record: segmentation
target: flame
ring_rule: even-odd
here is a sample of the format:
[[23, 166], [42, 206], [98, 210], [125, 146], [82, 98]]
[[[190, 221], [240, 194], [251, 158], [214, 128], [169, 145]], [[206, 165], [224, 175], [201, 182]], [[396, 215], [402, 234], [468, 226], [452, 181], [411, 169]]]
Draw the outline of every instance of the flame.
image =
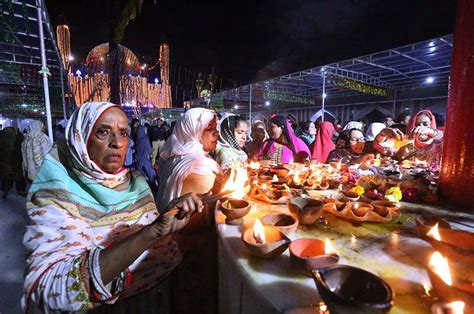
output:
[[261, 188], [264, 192], [265, 190], [266, 192], [267, 186], [264, 182], [261, 186]]
[[260, 163], [258, 162], [251, 161], [249, 165], [250, 168], [256, 170], [260, 169]]
[[377, 154], [376, 158], [374, 160], [373, 165], [377, 167], [379, 167], [381, 163], [380, 158], [380, 154]]
[[452, 285], [452, 280], [450, 271], [447, 258], [443, 257], [443, 255], [437, 251], [432, 254], [432, 255], [429, 262], [429, 265], [433, 271], [434, 272], [447, 284], [450, 286]]
[[357, 202], [355, 202], [353, 208], [355, 210], [357, 210], [359, 207], [359, 203]]
[[264, 230], [263, 226], [259, 219], [256, 219], [256, 220], [253, 226], [253, 235], [257, 243], [261, 243], [262, 244], [266, 242]]
[[285, 191], [289, 193], [291, 192], [291, 190], [285, 183], [284, 185]]
[[355, 235], [353, 234], [352, 233], [351, 239], [351, 243], [354, 244], [356, 243], [357, 239]]
[[439, 241], [441, 241], [441, 239], [438, 228], [438, 223], [436, 223], [432, 229], [427, 233], [427, 236], [430, 236]]
[[247, 171], [241, 167], [238, 167], [238, 169], [234, 168], [231, 168], [231, 173], [229, 178], [225, 184], [222, 190], [223, 191], [234, 191], [231, 195], [232, 198], [238, 199], [242, 199], [245, 195], [244, 188], [248, 180]]
[[278, 178], [276, 174], [274, 174], [272, 180], [272, 182], [278, 182]]
[[326, 239], [325, 242], [325, 254], [327, 255], [332, 254], [336, 254], [337, 256], [337, 252], [332, 245], [329, 239]]
[[447, 304], [447, 306], [452, 312], [450, 313], [457, 314], [463, 314], [464, 312], [465, 303], [462, 301], [454, 301], [452, 302]]
[[425, 282], [424, 284], [423, 282], [423, 288], [425, 292], [426, 295], [429, 296], [430, 296], [430, 292], [432, 288], [432, 287], [429, 283]]
[[300, 173], [299, 170], [296, 170], [295, 174], [293, 176], [293, 181], [297, 184], [301, 183]]
[[336, 166], [336, 168], [339, 172], [341, 168], [341, 162], [342, 158], [341, 161], [340, 159]]

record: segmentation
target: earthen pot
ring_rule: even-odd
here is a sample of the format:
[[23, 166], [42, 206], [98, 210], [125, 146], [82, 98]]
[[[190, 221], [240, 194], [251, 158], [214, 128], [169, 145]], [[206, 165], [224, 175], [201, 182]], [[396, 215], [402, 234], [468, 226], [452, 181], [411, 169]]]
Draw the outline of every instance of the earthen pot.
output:
[[285, 167], [278, 166], [270, 169], [270, 172], [274, 173], [280, 178], [286, 178], [288, 175], [290, 171], [289, 169]]
[[336, 265], [321, 270], [313, 271], [314, 279], [320, 295], [328, 306], [331, 313], [384, 313], [388, 311], [393, 304], [393, 292], [389, 285], [381, 278], [369, 272], [359, 268], [345, 265]]
[[220, 203], [220, 208], [219, 208], [226, 217], [226, 223], [228, 224], [237, 225], [242, 224], [244, 216], [249, 212], [251, 207], [249, 203], [244, 200], [232, 199], [228, 199]]
[[318, 239], [310, 238], [303, 238], [293, 241], [289, 246], [290, 254], [291, 258], [294, 263], [299, 265], [309, 272], [305, 272], [310, 276], [312, 270], [325, 268], [336, 264], [339, 260], [339, 256], [335, 254], [325, 254], [325, 245], [324, 241]]
[[247, 250], [249, 254], [258, 257], [270, 259], [282, 254], [288, 247], [291, 241], [283, 232], [274, 227], [267, 226], [263, 226], [265, 235], [266, 241], [265, 243], [258, 243], [254, 237], [253, 228], [247, 229], [242, 235], [242, 239]]
[[312, 198], [304, 197], [293, 197], [288, 203], [289, 210], [296, 216], [301, 224], [306, 225], [311, 225], [319, 218], [322, 211], [324, 207], [324, 202], [320, 200]]
[[286, 235], [293, 233], [297, 229], [298, 225], [298, 219], [297, 219], [291, 215], [280, 213], [278, 214], [269, 214], [262, 217], [261, 220], [262, 224], [268, 226], [272, 226], [278, 229]]

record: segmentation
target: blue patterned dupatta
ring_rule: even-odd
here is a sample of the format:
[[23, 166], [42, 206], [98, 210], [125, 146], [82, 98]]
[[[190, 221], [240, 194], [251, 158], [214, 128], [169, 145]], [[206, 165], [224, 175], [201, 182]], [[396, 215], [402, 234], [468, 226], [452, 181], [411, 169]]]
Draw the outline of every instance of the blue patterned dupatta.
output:
[[136, 219], [142, 213], [155, 208], [154, 198], [145, 179], [136, 173], [130, 171], [123, 182], [98, 182], [82, 174], [75, 169], [69, 166], [70, 159], [66, 152], [62, 152], [60, 157], [57, 150], [53, 150], [45, 159], [37, 177], [30, 188], [29, 195], [36, 205], [59, 204], [70, 212], [74, 216], [86, 220], [92, 225], [105, 225], [129, 219]]
[[126, 178], [119, 181], [98, 181], [83, 175], [72, 166], [71, 157], [68, 150], [54, 147], [46, 157], [29, 191], [27, 202], [28, 213], [30, 220], [27, 226], [23, 241], [27, 251], [26, 273], [22, 303], [25, 312], [33, 312], [38, 309], [43, 312], [64, 312], [87, 311], [103, 304], [112, 304], [118, 300], [147, 291], [161, 283], [183, 259], [177, 244], [170, 236], [160, 239], [108, 285], [101, 281], [99, 258], [102, 249], [129, 236], [150, 224], [159, 216], [152, 193], [149, 188], [144, 177], [133, 171], [126, 174]]

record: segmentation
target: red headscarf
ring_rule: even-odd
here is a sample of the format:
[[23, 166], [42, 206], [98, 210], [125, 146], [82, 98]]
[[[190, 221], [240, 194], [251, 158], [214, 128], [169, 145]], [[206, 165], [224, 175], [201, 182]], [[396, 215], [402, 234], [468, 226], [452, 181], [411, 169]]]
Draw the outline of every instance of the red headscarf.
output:
[[[416, 125], [416, 122], [418, 118], [421, 114], [425, 114], [426, 115], [430, 118], [431, 124], [431, 128], [436, 129], [437, 129], [436, 122], [436, 120], [434, 116], [430, 110], [426, 109], [418, 111], [415, 115], [414, 115], [409, 124], [409, 129], [408, 127], [409, 132], [412, 132]], [[414, 143], [416, 147], [421, 148], [425, 147], [431, 143], [431, 141], [428, 142], [430, 143], [424, 142], [422, 142], [417, 139], [415, 139], [415, 143]]]
[[325, 163], [327, 159], [330, 152], [335, 149], [335, 145], [332, 140], [333, 135], [335, 130], [333, 124], [330, 122], [326, 121], [321, 123], [318, 129], [313, 146], [312, 154], [312, 158], [317, 160], [322, 163]]

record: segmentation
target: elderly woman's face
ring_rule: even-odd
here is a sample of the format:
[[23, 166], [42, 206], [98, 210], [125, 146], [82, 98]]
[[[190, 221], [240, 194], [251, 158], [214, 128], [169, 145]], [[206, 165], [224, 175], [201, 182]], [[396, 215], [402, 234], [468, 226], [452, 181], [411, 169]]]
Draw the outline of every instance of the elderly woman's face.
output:
[[201, 137], [200, 142], [203, 146], [204, 151], [207, 152], [211, 152], [209, 151], [215, 150], [217, 143], [218, 138], [217, 123], [216, 119], [213, 119], [204, 130]]
[[88, 150], [90, 159], [95, 161], [97, 163], [108, 173], [113, 173], [121, 168], [124, 164], [126, 154], [128, 147], [129, 138], [128, 129], [128, 119], [124, 112], [118, 108], [110, 108], [98, 119], [94, 126], [88, 141]]
[[251, 135], [253, 140], [258, 142], [262, 142], [265, 138], [265, 129], [264, 129], [261, 127], [256, 127], [252, 130], [252, 134]]
[[271, 123], [270, 126], [270, 134], [272, 139], [277, 140], [281, 137], [283, 130], [283, 129], [276, 124], [275, 123]]
[[363, 133], [359, 131], [353, 130], [350, 135], [349, 142], [350, 142], [350, 146], [352, 151], [358, 154], [362, 153], [365, 147], [365, 141]]

